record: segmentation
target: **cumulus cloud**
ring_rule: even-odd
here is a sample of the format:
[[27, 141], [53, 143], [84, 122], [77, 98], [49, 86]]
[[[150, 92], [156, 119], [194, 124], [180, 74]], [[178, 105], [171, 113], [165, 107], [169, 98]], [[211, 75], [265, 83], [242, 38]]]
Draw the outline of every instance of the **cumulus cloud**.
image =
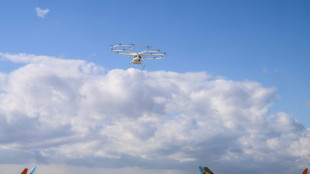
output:
[[35, 8], [35, 9], [37, 16], [41, 18], [46, 18], [44, 17], [48, 14], [49, 10], [50, 9], [42, 9], [38, 7]]
[[310, 152], [308, 146], [310, 142], [310, 132], [294, 117], [283, 112], [273, 114], [269, 113], [269, 109], [275, 97], [275, 88], [266, 88], [257, 82], [249, 81], [234, 81], [214, 78], [204, 72], [182, 73], [162, 71], [148, 72], [130, 68], [126, 70], [118, 69], [106, 71], [101, 67], [92, 63], [81, 60], [65, 60], [54, 57], [23, 54], [2, 54], [0, 56], [13, 62], [25, 63], [25, 65], [9, 73], [0, 73], [0, 163], [20, 163], [61, 164], [91, 167], [115, 168], [124, 167], [138, 167], [150, 169], [191, 169], [200, 165], [208, 165], [218, 173], [242, 173], [246, 172], [271, 174], [276, 172], [291, 173], [309, 164]]

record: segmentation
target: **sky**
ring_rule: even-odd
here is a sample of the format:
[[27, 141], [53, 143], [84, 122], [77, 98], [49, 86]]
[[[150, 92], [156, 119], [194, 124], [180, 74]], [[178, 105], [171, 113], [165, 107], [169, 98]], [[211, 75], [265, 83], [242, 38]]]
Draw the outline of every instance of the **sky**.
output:
[[[20, 173], [23, 168], [37, 166], [37, 174], [53, 174], [84, 173], [103, 174], [121, 173], [138, 174], [142, 173], [183, 174], [199, 174], [198, 165], [208, 166], [216, 174], [250, 174], [301, 173], [304, 168], [310, 166], [310, 67], [310, 2], [305, 0], [250, 0], [217, 0], [197, 0], [187, 1], [167, 0], [149, 1], [135, 0], [127, 1], [91, 0], [87, 1], [35, 0], [16, 0], [8, 1], [0, 0], [0, 174]], [[140, 65], [128, 66], [130, 58], [116, 54], [110, 50], [110, 46], [121, 43], [152, 47], [166, 53], [166, 58], [158, 60], [144, 60], [146, 67], [142, 70]]]

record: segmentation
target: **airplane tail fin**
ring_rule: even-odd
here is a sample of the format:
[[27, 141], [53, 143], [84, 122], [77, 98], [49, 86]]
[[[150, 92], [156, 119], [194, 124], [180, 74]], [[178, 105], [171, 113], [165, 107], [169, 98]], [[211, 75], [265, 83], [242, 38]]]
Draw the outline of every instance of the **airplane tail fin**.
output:
[[208, 167], [204, 167], [200, 166], [199, 167], [201, 174], [214, 174]]
[[36, 167], [37, 166], [33, 167], [29, 173], [30, 174], [35, 174]]
[[305, 168], [303, 172], [301, 173], [303, 174], [307, 174], [308, 172], [308, 168]]
[[20, 173], [23, 174], [27, 174], [28, 168], [26, 168]]
[[199, 167], [201, 174], [204, 174], [205, 171], [202, 166], [199, 166]]

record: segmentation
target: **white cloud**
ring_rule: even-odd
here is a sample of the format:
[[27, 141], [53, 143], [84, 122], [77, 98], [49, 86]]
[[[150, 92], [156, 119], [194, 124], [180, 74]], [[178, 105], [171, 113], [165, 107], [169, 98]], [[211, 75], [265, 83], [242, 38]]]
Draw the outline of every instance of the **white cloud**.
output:
[[304, 106], [309, 107], [310, 107], [310, 100], [305, 100], [303, 103]]
[[37, 16], [41, 18], [46, 18], [44, 17], [48, 14], [49, 10], [50, 9], [42, 9], [38, 7], [35, 8], [35, 9]]
[[[104, 72], [100, 66], [80, 60], [64, 60], [53, 57], [22, 54], [0, 54], [1, 56], [14, 62], [25, 62], [24, 66], [8, 74], [0, 74], [0, 132], [0, 163], [23, 163], [60, 164], [93, 167], [111, 168], [130, 167], [141, 167], [151, 169], [174, 169], [187, 171], [205, 163], [218, 173], [241, 173], [247, 171], [251, 173], [266, 173], [284, 172], [291, 173], [309, 164], [310, 154], [308, 146], [310, 139], [310, 132], [302, 124], [286, 113], [280, 112], [270, 116], [269, 108], [275, 97], [275, 89], [262, 87], [258, 82], [245, 81], [241, 82], [214, 78], [203, 72], [191, 73], [181, 73], [160, 71], [150, 72], [133, 69], [122, 70], [116, 69]], [[180, 171], [171, 171], [169, 173], [180, 173]]]

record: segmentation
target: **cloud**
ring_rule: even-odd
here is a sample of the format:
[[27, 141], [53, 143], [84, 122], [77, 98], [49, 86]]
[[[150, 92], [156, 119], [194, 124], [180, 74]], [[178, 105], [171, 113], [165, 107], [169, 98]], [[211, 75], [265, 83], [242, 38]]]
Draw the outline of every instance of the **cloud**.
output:
[[203, 72], [182, 73], [162, 71], [149, 72], [130, 68], [126, 70], [114, 69], [106, 72], [101, 66], [81, 60], [65, 60], [54, 57], [23, 54], [7, 54], [1, 53], [0, 56], [13, 62], [25, 63], [23, 66], [9, 73], [0, 73], [0, 162], [16, 164], [20, 163], [57, 164], [77, 166], [108, 168], [142, 168], [152, 170], [162, 170], [179, 173], [195, 168], [199, 165], [207, 165], [218, 173], [260, 173], [271, 174], [276, 172], [289, 173], [295, 172], [305, 166], [309, 165], [310, 153], [308, 146], [310, 142], [310, 132], [297, 120], [292, 116], [282, 111], [271, 115], [269, 109], [276, 96], [275, 88], [266, 88], [257, 82], [249, 81], [234, 81], [215, 78]]
[[310, 107], [310, 100], [305, 100], [303, 103], [304, 106], [309, 107]]
[[269, 72], [268, 68], [264, 66], [263, 68], [262, 66], [262, 72], [265, 74], [269, 74]]
[[42, 9], [38, 7], [35, 8], [35, 9], [37, 16], [41, 18], [46, 18], [44, 17], [48, 14], [49, 10], [50, 9]]

